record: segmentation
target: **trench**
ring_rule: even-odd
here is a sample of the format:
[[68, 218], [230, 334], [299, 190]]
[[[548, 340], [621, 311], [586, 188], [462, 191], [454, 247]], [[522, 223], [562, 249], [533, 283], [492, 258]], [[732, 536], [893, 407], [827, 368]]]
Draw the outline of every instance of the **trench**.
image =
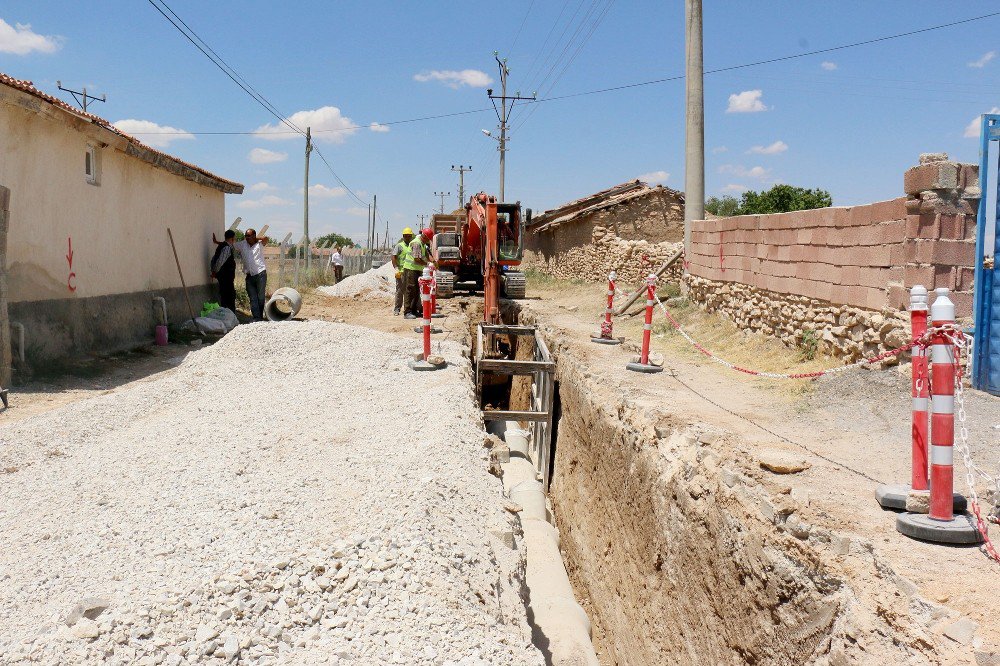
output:
[[[601, 665], [632, 665], [693, 663], [734, 664], [797, 664], [842, 658], [852, 647], [838, 628], [852, 595], [816, 550], [779, 528], [789, 512], [776, 505], [715, 445], [700, 441], [696, 427], [670, 416], [668, 404], [654, 416], [624, 403], [587, 370], [587, 360], [558, 342], [532, 314], [522, 313], [517, 304], [508, 301], [502, 311], [504, 323], [538, 325], [556, 363], [553, 430], [548, 507], [558, 533], [559, 549], [576, 598], [591, 619], [593, 644]], [[506, 410], [523, 407], [526, 393], [523, 378], [493, 384], [483, 395]], [[473, 331], [477, 320], [473, 306], [467, 310]]]

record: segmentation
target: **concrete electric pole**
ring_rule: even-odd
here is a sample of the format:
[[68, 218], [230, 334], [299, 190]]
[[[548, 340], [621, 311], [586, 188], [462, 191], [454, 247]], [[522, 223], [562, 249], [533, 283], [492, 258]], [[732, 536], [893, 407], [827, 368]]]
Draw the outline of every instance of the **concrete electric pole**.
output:
[[452, 196], [450, 192], [435, 192], [433, 196], [437, 196], [441, 197], [440, 212], [442, 214], [444, 214], [444, 198], [448, 196]]
[[472, 170], [471, 166], [467, 167], [463, 165], [456, 166], [452, 164], [451, 171], [459, 173], [459, 191], [458, 198], [459, 204], [458, 208], [460, 209], [465, 205], [464, 186], [464, 173]]
[[684, 247], [686, 260], [690, 249], [692, 220], [700, 220], [704, 218], [705, 189], [704, 182], [704, 111], [703, 78], [702, 13], [702, 0], [685, 0], [686, 46], [686, 138]]
[[306, 256], [306, 268], [307, 274], [311, 267], [311, 251], [309, 235], [309, 174], [310, 154], [312, 150], [311, 135], [311, 128], [307, 126], [306, 135], [305, 162], [304, 177], [304, 216], [303, 220], [304, 228], [304, 241]]
[[[501, 83], [501, 96], [493, 96], [493, 89], [487, 89], [488, 96], [493, 102], [500, 124], [499, 148], [500, 153], [499, 176], [500, 176], [498, 201], [504, 202], [505, 176], [505, 156], [508, 138], [507, 133], [508, 129], [507, 120], [509, 112], [507, 101], [511, 100], [511, 106], [515, 101], [526, 100], [536, 101], [536, 96], [534, 92], [531, 97], [521, 97], [519, 91], [512, 96], [507, 97], [507, 83], [509, 72], [506, 58], [502, 60], [498, 57], [498, 52], [493, 52], [499, 68]], [[498, 98], [502, 102], [498, 110], [495, 103]], [[483, 130], [486, 135], [492, 137], [489, 132]]]
[[424, 225], [424, 221], [428, 216], [429, 215], [424, 215], [418, 214], [417, 216], [419, 220], [420, 229], [422, 229]]

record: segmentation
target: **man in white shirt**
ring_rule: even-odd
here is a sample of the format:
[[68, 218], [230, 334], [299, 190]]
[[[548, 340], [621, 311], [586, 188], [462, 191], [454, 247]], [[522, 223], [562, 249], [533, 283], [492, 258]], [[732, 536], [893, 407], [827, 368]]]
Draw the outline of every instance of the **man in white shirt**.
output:
[[336, 246], [332, 255], [331, 256], [331, 263], [334, 269], [335, 284], [340, 282], [343, 278], [343, 270], [344, 268], [343, 259], [340, 246]]
[[269, 239], [265, 237], [258, 238], [254, 229], [247, 229], [244, 240], [236, 242], [234, 247], [241, 254], [246, 280], [246, 288], [250, 303], [251, 313], [254, 321], [263, 321], [267, 278], [266, 267], [263, 250]]

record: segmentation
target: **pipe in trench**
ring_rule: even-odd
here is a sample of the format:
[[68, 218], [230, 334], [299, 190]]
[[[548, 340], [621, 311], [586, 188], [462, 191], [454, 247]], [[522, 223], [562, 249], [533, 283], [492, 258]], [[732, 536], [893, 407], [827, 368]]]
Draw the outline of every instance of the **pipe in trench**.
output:
[[508, 421], [488, 429], [504, 440], [510, 450], [510, 460], [502, 464], [504, 491], [510, 499], [521, 506], [520, 518], [527, 550], [526, 583], [529, 593], [528, 607], [531, 614], [534, 642], [546, 655], [547, 663], [555, 665], [599, 666], [591, 635], [591, 622], [585, 611], [577, 602], [560, 553], [558, 531], [550, 522], [542, 485], [537, 479], [535, 465], [528, 459], [529, 433], [521, 429], [516, 422]]

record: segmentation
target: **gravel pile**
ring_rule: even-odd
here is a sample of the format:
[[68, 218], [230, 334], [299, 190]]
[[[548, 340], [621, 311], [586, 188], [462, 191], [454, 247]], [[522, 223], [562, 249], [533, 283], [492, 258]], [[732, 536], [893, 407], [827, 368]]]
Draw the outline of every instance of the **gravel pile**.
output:
[[317, 288], [318, 293], [328, 296], [346, 298], [358, 298], [362, 300], [391, 299], [395, 294], [395, 269], [391, 263], [387, 263], [378, 268], [347, 277], [337, 284], [332, 286], [325, 286]]
[[149, 382], [69, 405], [0, 429], [0, 522], [4, 527], [4, 546], [0, 551], [0, 663], [81, 664], [543, 664], [541, 654], [531, 645], [522, 598], [524, 553], [517, 521], [504, 508], [498, 480], [488, 474], [483, 435], [473, 402], [468, 364], [457, 344], [441, 345], [450, 367], [437, 373], [413, 373], [404, 363], [418, 341], [326, 322], [284, 322], [243, 325], [213, 346], [191, 353], [176, 370]]

